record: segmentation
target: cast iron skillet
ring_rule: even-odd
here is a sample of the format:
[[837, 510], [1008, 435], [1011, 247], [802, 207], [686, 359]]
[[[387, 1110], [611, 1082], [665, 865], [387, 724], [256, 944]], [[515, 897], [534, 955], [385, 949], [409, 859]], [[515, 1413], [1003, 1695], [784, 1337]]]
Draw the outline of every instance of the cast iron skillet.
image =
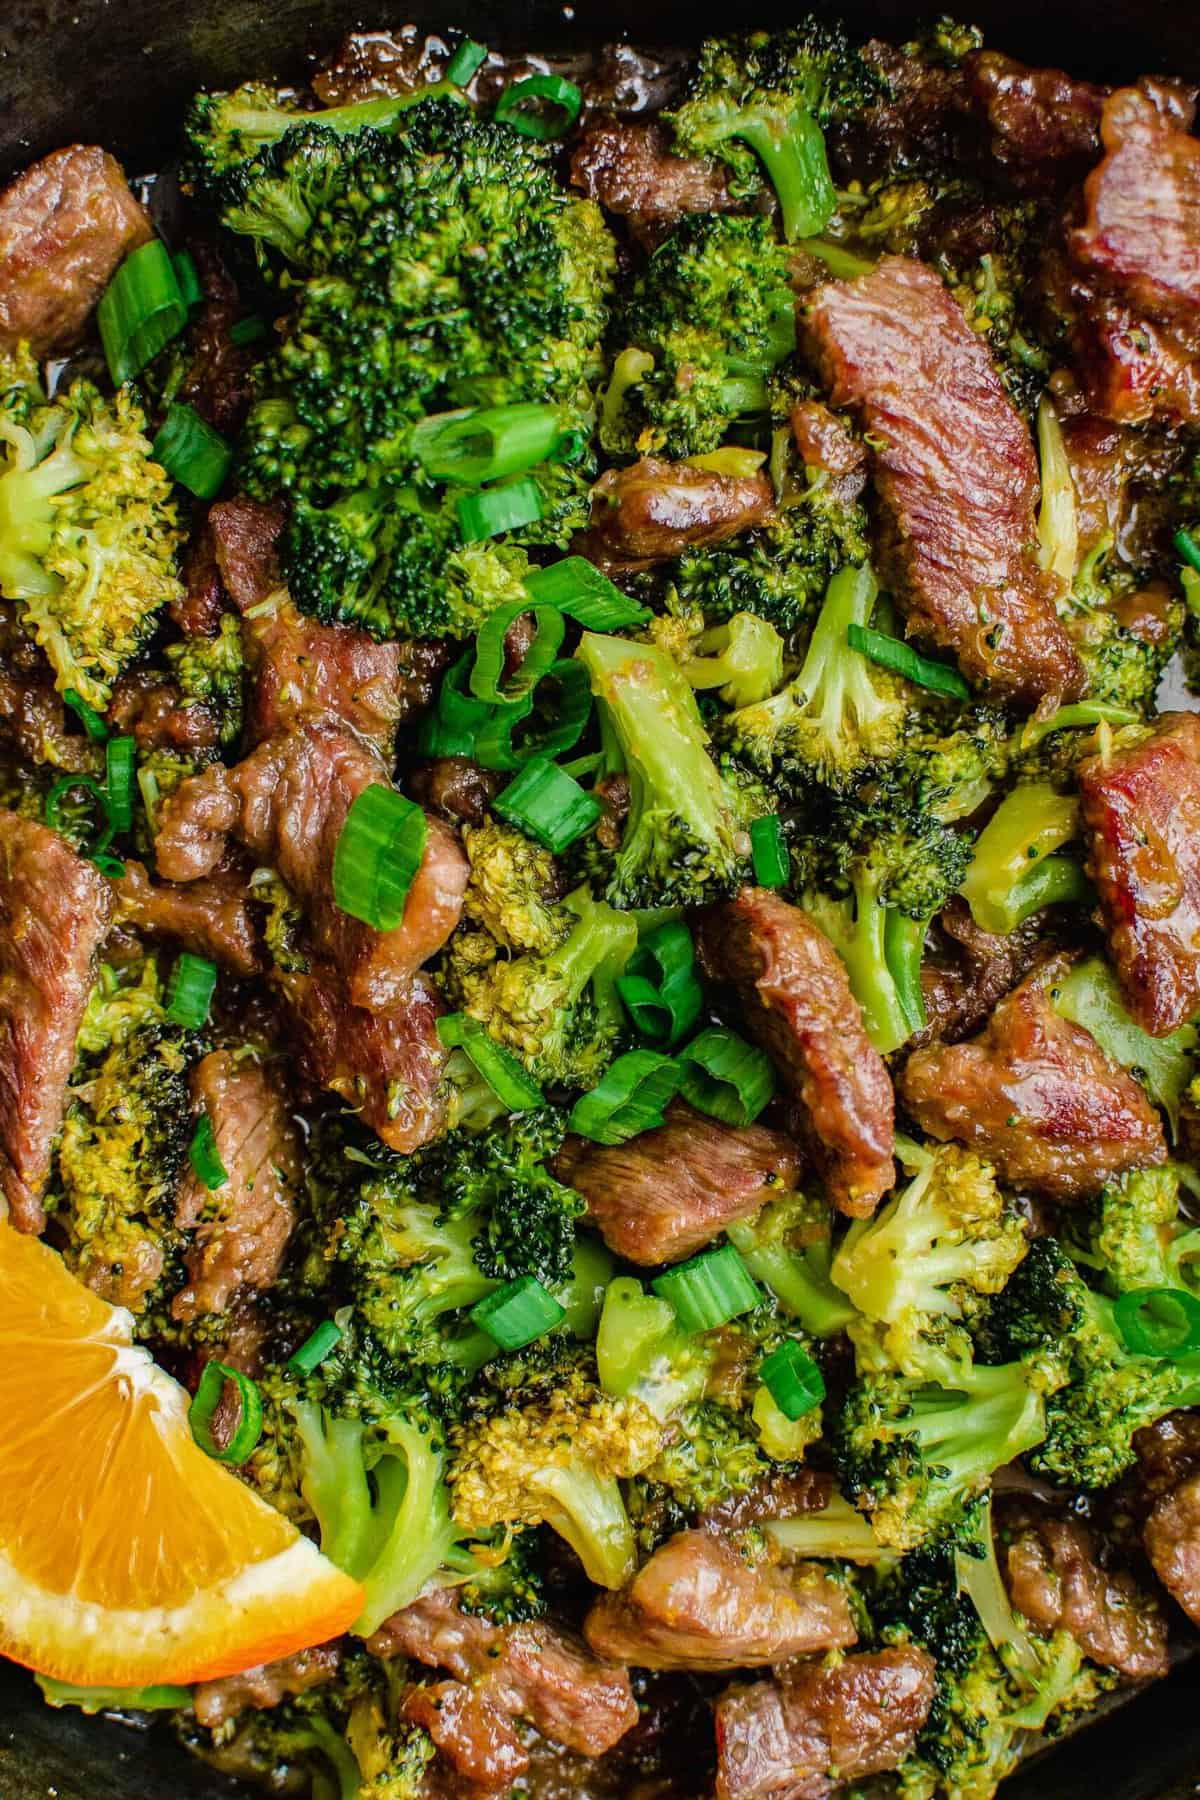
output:
[[[132, 173], [152, 169], [173, 146], [182, 101], [197, 87], [232, 85], [253, 75], [297, 79], [348, 30], [412, 20], [433, 31], [457, 26], [498, 47], [584, 47], [624, 36], [646, 45], [689, 43], [734, 21], [692, 0], [581, 0], [565, 7], [542, 0], [397, 0], [395, 17], [362, 15], [344, 0], [0, 0], [0, 178], [63, 142], [98, 142], [118, 153]], [[229, 1800], [240, 1791], [177, 1751], [168, 1738], [46, 1709], [27, 1677], [0, 1662], [0, 1800]], [[1035, 1763], [1003, 1789], [1004, 1800], [1180, 1800], [1200, 1793], [1200, 1657]], [[981, 24], [989, 44], [1034, 63], [1057, 64], [1096, 80], [1120, 81], [1147, 71], [1200, 77], [1200, 16], [1193, 0], [942, 0], [948, 8]], [[834, 8], [856, 30], [902, 41], [916, 22], [941, 8], [896, 0], [844, 0]], [[736, 14], [746, 24], [787, 22], [801, 1], [756, 0]]]

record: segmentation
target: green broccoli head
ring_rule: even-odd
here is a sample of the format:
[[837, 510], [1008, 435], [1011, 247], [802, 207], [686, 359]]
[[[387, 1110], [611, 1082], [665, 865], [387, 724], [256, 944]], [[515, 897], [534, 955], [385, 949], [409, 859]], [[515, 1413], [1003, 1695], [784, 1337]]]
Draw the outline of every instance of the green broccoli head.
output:
[[553, 856], [513, 827], [491, 818], [483, 825], [463, 827], [462, 841], [471, 868], [464, 900], [464, 917], [487, 932], [495, 944], [506, 951], [550, 952], [563, 942], [574, 922], [570, 914], [552, 900], [557, 878]]
[[89, 381], [77, 380], [48, 403], [39, 388], [18, 386], [17, 378], [33, 371], [10, 365], [14, 372], [9, 404], [0, 410], [0, 438], [4, 459], [0, 474], [0, 593], [17, 603], [21, 622], [49, 657], [60, 692], [72, 688], [98, 712], [106, 709], [115, 679], [145, 643], [164, 604], [183, 595], [175, 564], [181, 536], [169, 478], [152, 457], [144, 413], [128, 387], [108, 400]]
[[803, 1329], [818, 1337], [831, 1336], [843, 1330], [856, 1315], [855, 1306], [831, 1277], [833, 1214], [829, 1202], [819, 1194], [787, 1193], [769, 1201], [753, 1219], [732, 1224], [727, 1233], [751, 1275], [768, 1289], [783, 1310], [798, 1320]]
[[1145, 1288], [1172, 1288], [1195, 1293], [1199, 1285], [1195, 1263], [1200, 1254], [1200, 1230], [1180, 1215], [1180, 1168], [1170, 1164], [1128, 1172], [1110, 1184], [1090, 1207], [1074, 1209], [1065, 1224], [1061, 1240], [1073, 1260], [1090, 1270], [1107, 1292], [1115, 1296]]
[[301, 128], [318, 122], [323, 133], [334, 139], [372, 129], [387, 130], [396, 126], [407, 109], [434, 93], [441, 95], [454, 92], [444, 84], [403, 94], [313, 112], [307, 109], [293, 90], [277, 90], [262, 82], [252, 81], [230, 92], [198, 93], [189, 104], [184, 129], [190, 143], [195, 173], [208, 190], [227, 195], [231, 178], [236, 178], [246, 165]]
[[244, 714], [245, 661], [240, 620], [230, 613], [222, 617], [217, 633], [211, 638], [194, 635], [166, 648], [166, 658], [181, 691], [184, 707], [202, 707], [214, 718], [218, 729], [218, 742], [223, 752], [236, 750], [241, 738]]

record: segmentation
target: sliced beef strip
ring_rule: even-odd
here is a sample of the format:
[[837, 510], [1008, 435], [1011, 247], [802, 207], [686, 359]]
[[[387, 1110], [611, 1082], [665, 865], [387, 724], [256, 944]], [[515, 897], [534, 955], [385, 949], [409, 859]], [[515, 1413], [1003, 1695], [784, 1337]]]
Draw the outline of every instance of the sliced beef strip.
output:
[[286, 523], [286, 510], [281, 502], [263, 503], [240, 496], [216, 504], [209, 508], [206, 524], [212, 540], [213, 553], [222, 584], [238, 611], [244, 615], [284, 586], [277, 545]]
[[734, 477], [681, 462], [646, 457], [626, 467], [607, 471], [593, 487], [589, 530], [574, 541], [573, 548], [607, 571], [630, 573], [679, 556], [688, 546], [713, 545], [774, 516], [774, 496], [768, 476]]
[[999, 1000], [1058, 947], [1056, 941], [1048, 935], [1048, 915], [1035, 913], [1008, 935], [991, 934], [976, 925], [965, 902], [956, 896], [948, 904], [936, 920], [931, 951], [922, 962], [921, 977], [927, 1022], [925, 1029], [912, 1040], [913, 1049], [932, 1041], [953, 1042], [980, 1029]]
[[480, 825], [486, 822], [491, 803], [506, 780], [503, 776], [483, 768], [465, 756], [444, 756], [432, 760], [418, 769], [408, 778], [407, 785], [410, 795], [429, 810], [454, 823]]
[[984, 108], [991, 133], [991, 152], [1018, 183], [1043, 182], [1049, 173], [1062, 184], [1079, 178], [1101, 153], [1100, 124], [1106, 90], [1052, 68], [1031, 68], [1001, 53], [989, 50], [976, 53], [966, 59], [965, 71], [973, 99]]
[[185, 636], [213, 636], [218, 632], [222, 616], [228, 608], [226, 593], [217, 561], [215, 536], [206, 513], [190, 540], [183, 561], [183, 595], [169, 603], [172, 620]]
[[715, 1800], [822, 1800], [845, 1783], [895, 1768], [906, 1758], [928, 1716], [934, 1693], [935, 1668], [931, 1658], [915, 1647], [897, 1647], [877, 1653], [849, 1656], [833, 1667], [800, 1664], [773, 1680], [730, 1687], [715, 1704], [719, 1762]]
[[796, 1147], [782, 1134], [757, 1125], [738, 1129], [720, 1124], [678, 1101], [668, 1109], [665, 1124], [617, 1146], [602, 1146], [574, 1136], [567, 1139], [555, 1165], [559, 1178], [578, 1190], [587, 1202], [589, 1215], [614, 1253], [643, 1266], [679, 1261], [712, 1240], [732, 1222], [752, 1216], [772, 1195], [794, 1184], [800, 1169]]
[[210, 1730], [217, 1730], [247, 1710], [271, 1710], [286, 1700], [325, 1684], [336, 1677], [342, 1657], [342, 1639], [296, 1652], [275, 1662], [250, 1668], [239, 1674], [198, 1684], [193, 1691], [193, 1707], [198, 1723]]
[[265, 960], [249, 903], [245, 882], [233, 870], [221, 869], [214, 875], [184, 884], [157, 882], [149, 876], [143, 864], [134, 859], [126, 859], [124, 874], [113, 883], [117, 904], [114, 922], [150, 937], [172, 941], [195, 954], [209, 958], [243, 979], [262, 971]]
[[1178, 1485], [1182, 1479], [1200, 1470], [1200, 1412], [1175, 1411], [1136, 1432], [1133, 1442], [1139, 1460], [1135, 1479], [1138, 1496], [1151, 1504]]
[[507, 1715], [472, 1687], [458, 1681], [450, 1680], [409, 1687], [399, 1708], [403, 1717], [424, 1728], [456, 1773], [496, 1796], [508, 1795], [514, 1782], [529, 1769], [529, 1758]]
[[156, 845], [157, 867], [170, 880], [189, 881], [214, 869], [231, 835], [262, 863], [274, 869], [304, 908], [315, 946], [346, 978], [350, 1002], [377, 1012], [402, 1002], [414, 972], [448, 940], [460, 918], [469, 867], [455, 834], [438, 818], [427, 814], [427, 840], [422, 864], [411, 886], [401, 923], [391, 930], [377, 930], [338, 908], [333, 897], [333, 864], [338, 841], [353, 802], [371, 785], [390, 786], [386, 766], [376, 750], [338, 721], [307, 718], [261, 744], [232, 770], [219, 764], [185, 781], [163, 805]]
[[808, 399], [793, 406], [789, 415], [792, 436], [806, 469], [822, 480], [826, 492], [842, 505], [852, 505], [859, 497], [867, 481], [867, 452], [846, 423], [821, 402]]
[[73, 773], [100, 773], [103, 765], [86, 734], [69, 732], [67, 709], [48, 668], [29, 670], [11, 668], [0, 661], [0, 735], [13, 745], [21, 761], [53, 764], [59, 771]]
[[1156, 1501], [1145, 1523], [1143, 1537], [1147, 1554], [1158, 1579], [1193, 1621], [1200, 1625], [1200, 1472], [1188, 1475]]
[[1105, 103], [1101, 128], [1106, 155], [1084, 184], [1085, 218], [1069, 237], [1069, 253], [1077, 267], [1114, 290], [1145, 317], [1169, 324], [1176, 320], [1193, 321], [1200, 298], [1200, 141], [1167, 115], [1144, 92], [1131, 88], [1117, 90]]
[[1042, 280], [1047, 292], [1058, 294], [1060, 307], [1067, 319], [1072, 361], [1091, 408], [1102, 418], [1128, 427], [1159, 421], [1171, 425], [1200, 423], [1200, 323], [1169, 325], [1149, 320], [1120, 299], [1081, 277], [1062, 274], [1051, 257]]
[[105, 720], [113, 731], [133, 736], [140, 750], [163, 748], [194, 754], [215, 753], [219, 740], [220, 721], [216, 712], [203, 703], [185, 700], [177, 683], [150, 669], [128, 671], [117, 680]]
[[236, 441], [244, 423], [253, 392], [254, 348], [233, 343], [230, 333], [242, 310], [237, 284], [233, 280], [218, 249], [211, 241], [192, 237], [187, 246], [194, 259], [204, 297], [189, 327], [187, 340], [192, 359], [179, 390], [179, 398], [190, 405], [221, 434]]
[[836, 1206], [855, 1216], [867, 1216], [894, 1182], [894, 1098], [888, 1071], [868, 1039], [842, 963], [827, 938], [806, 914], [764, 888], [746, 888], [733, 900], [710, 908], [701, 918], [698, 933], [699, 958], [709, 978], [735, 987], [749, 1032], [771, 1055], [794, 1102], [799, 1126], [811, 1140]]
[[795, 1564], [785, 1569], [766, 1564], [754, 1568], [727, 1541], [711, 1530], [693, 1529], [677, 1534], [651, 1556], [625, 1591], [600, 1596], [588, 1614], [584, 1629], [589, 1646], [603, 1659], [646, 1668], [703, 1671], [727, 1671], [783, 1662], [792, 1657], [849, 1646], [858, 1638], [844, 1590], [817, 1564]]
[[824, 1472], [806, 1468], [794, 1473], [780, 1471], [759, 1479], [748, 1489], [717, 1502], [702, 1513], [698, 1522], [703, 1529], [739, 1533], [766, 1520], [777, 1520], [825, 1510], [833, 1492], [833, 1476]]
[[1165, 1162], [1167, 1151], [1161, 1120], [1135, 1079], [1106, 1055], [1089, 1033], [1055, 1013], [1050, 990], [1069, 965], [1066, 957], [1055, 957], [998, 1004], [983, 1034], [963, 1044], [930, 1046], [912, 1053], [898, 1084], [898, 1095], [921, 1129], [935, 1139], [964, 1142], [992, 1162], [1003, 1182], [1064, 1202], [1087, 1198], [1124, 1171]]
[[1162, 714], [1146, 741], [1106, 756], [1093, 756], [1079, 766], [1078, 781], [1088, 845], [1088, 870], [1099, 895], [1110, 950], [1130, 1013], [1154, 1036], [1170, 1033], [1200, 1008], [1200, 719], [1190, 713]]
[[1149, 1679], [1168, 1672], [1166, 1621], [1158, 1607], [1127, 1570], [1109, 1573], [1101, 1563], [1092, 1534], [1077, 1521], [1019, 1503], [1004, 1508], [1000, 1516], [1004, 1575], [1013, 1605], [1036, 1626], [1049, 1633], [1064, 1628], [1091, 1660], [1133, 1679]]
[[175, 1226], [194, 1234], [186, 1258], [188, 1281], [172, 1302], [172, 1316], [183, 1321], [223, 1311], [240, 1292], [269, 1290], [278, 1275], [296, 1218], [295, 1201], [302, 1169], [300, 1138], [284, 1097], [271, 1072], [250, 1057], [219, 1049], [204, 1057], [192, 1071], [190, 1082], [195, 1116], [210, 1120], [217, 1155], [228, 1179], [211, 1192], [190, 1168], [185, 1172], [176, 1201]]
[[1083, 688], [1083, 670], [1055, 614], [1055, 579], [1039, 569], [1036, 552], [1037, 461], [1026, 425], [1008, 399], [986, 347], [933, 269], [912, 259], [888, 256], [858, 280], [828, 283], [817, 291], [808, 309], [806, 335], [836, 404], [856, 408], [873, 449], [874, 480], [887, 528], [885, 564], [914, 634], [953, 651], [967, 676], [1000, 696], [1031, 706], [1048, 694], [1073, 697]]
[[49, 1172], [52, 1143], [62, 1123], [66, 1090], [74, 1060], [76, 1037], [92, 982], [95, 953], [107, 930], [113, 905], [109, 884], [91, 863], [81, 859], [58, 833], [11, 813], [0, 811], [0, 1193], [18, 1230], [39, 1233], [46, 1221], [40, 1197]]
[[131, 193], [120, 165], [102, 148], [77, 145], [59, 149], [30, 166], [0, 194], [0, 346], [11, 349], [25, 339], [39, 358], [71, 348], [78, 340], [96, 302], [127, 253], [152, 238], [149, 218]]
[[434, 1590], [385, 1622], [367, 1643], [371, 1652], [385, 1659], [400, 1655], [446, 1670], [461, 1682], [470, 1682], [478, 1695], [511, 1716], [528, 1719], [546, 1738], [590, 1756], [604, 1755], [638, 1720], [627, 1671], [601, 1661], [567, 1631], [545, 1620], [502, 1628], [463, 1612], [451, 1590]]
[[399, 1003], [385, 1011], [368, 1011], [350, 1004], [343, 980], [333, 968], [317, 964], [309, 973], [280, 975], [275, 978], [299, 1035], [298, 1047], [303, 1069], [315, 1085], [338, 1094], [391, 1149], [406, 1155], [438, 1135], [445, 1123], [445, 1102], [439, 1090], [448, 1056], [436, 1033], [436, 1020], [443, 1009], [430, 982], [418, 974]]
[[729, 195], [729, 168], [716, 160], [678, 156], [672, 151], [670, 130], [658, 122], [627, 122], [599, 116], [588, 123], [571, 160], [571, 183], [610, 213], [627, 219], [633, 234], [648, 247], [660, 242], [685, 214], [737, 210], [739, 203]]

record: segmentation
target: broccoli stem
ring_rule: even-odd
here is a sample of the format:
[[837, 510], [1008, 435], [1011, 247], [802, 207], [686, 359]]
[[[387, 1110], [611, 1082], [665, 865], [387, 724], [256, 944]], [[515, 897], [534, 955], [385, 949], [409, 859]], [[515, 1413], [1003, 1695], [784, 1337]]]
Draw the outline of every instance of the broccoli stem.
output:
[[384, 1426], [389, 1450], [373, 1470], [377, 1500], [368, 1546], [368, 1567], [362, 1578], [365, 1595], [364, 1609], [353, 1630], [367, 1637], [390, 1615], [412, 1603], [450, 1557], [462, 1534], [453, 1522], [444, 1476], [445, 1459], [441, 1446], [431, 1437], [431, 1428], [422, 1429], [404, 1417], [389, 1417]]
[[860, 725], [872, 720], [881, 709], [879, 695], [873, 685], [867, 660], [849, 648], [847, 635], [850, 625], [867, 626], [877, 593], [877, 583], [869, 566], [840, 568], [830, 582], [800, 671], [793, 685], [806, 696], [807, 707], [819, 720], [823, 732], [832, 739], [840, 732], [847, 716]]
[[925, 1028], [926, 1016], [920, 973], [929, 921], [926, 917], [915, 918], [895, 907], [889, 907], [885, 912], [884, 933], [884, 951], [886, 964], [893, 981], [897, 1003], [907, 1028], [906, 1037]]
[[641, 384], [655, 368], [655, 357], [648, 352], [630, 345], [618, 354], [614, 361], [609, 382], [601, 400], [599, 420], [599, 435], [602, 446], [615, 448], [620, 443], [621, 415], [626, 399], [631, 390]]
[[338, 1567], [359, 1580], [367, 1567], [372, 1501], [362, 1453], [364, 1426], [356, 1419], [329, 1418], [316, 1401], [295, 1400], [291, 1405], [304, 1451], [304, 1471], [300, 1487], [319, 1524], [322, 1550]]
[[[1050, 856], [1078, 834], [1078, 803], [1074, 797], [1059, 794], [1048, 782], [1022, 783], [1005, 798], [980, 835], [960, 890], [981, 930], [1008, 936], [1025, 917], [1042, 905], [1078, 898], [1083, 877], [1068, 858]], [[1049, 857], [1055, 866], [1049, 876], [1034, 866]]]
[[867, 1517], [848, 1502], [840, 1493], [834, 1492], [823, 1509], [789, 1518], [767, 1520], [765, 1529], [769, 1537], [792, 1557], [836, 1558], [860, 1564], [874, 1564], [894, 1556], [895, 1552], [879, 1542]]
[[738, 113], [725, 135], [738, 137], [753, 149], [764, 165], [780, 203], [784, 235], [788, 242], [816, 235], [823, 230], [836, 209], [836, 197], [828, 165], [823, 134], [809, 111], [797, 106], [784, 120], [772, 114], [756, 116], [746, 112]]
[[1090, 957], [1075, 965], [1051, 993], [1052, 1004], [1059, 1014], [1089, 1032], [1109, 1057], [1136, 1074], [1156, 1104], [1166, 1112], [1174, 1137], [1178, 1132], [1179, 1111], [1192, 1071], [1197, 1034], [1195, 1025], [1183, 1025], [1165, 1037], [1155, 1038], [1141, 1028], [1127, 1012], [1113, 971], [1099, 957]]
[[827, 1242], [810, 1249], [794, 1249], [783, 1243], [758, 1244], [752, 1224], [742, 1221], [728, 1227], [727, 1234], [752, 1276], [766, 1285], [782, 1306], [812, 1335], [826, 1338], [844, 1330], [857, 1314], [854, 1306], [829, 1278], [830, 1250]]
[[[909, 920], [897, 913], [889, 947], [889, 920], [896, 911], [881, 904], [873, 884], [864, 878], [856, 881], [852, 897], [838, 902], [818, 894], [806, 896], [805, 905], [834, 946], [846, 968], [852, 992], [860, 1007], [867, 1036], [880, 1054], [887, 1055], [907, 1042], [914, 1030], [920, 1028], [915, 996], [920, 990], [919, 972], [925, 922]], [[922, 1003], [919, 1021], [925, 1022]], [[901, 979], [897, 982], [892, 959]]]
[[558, 1532], [575, 1551], [589, 1579], [605, 1588], [619, 1589], [632, 1577], [636, 1564], [636, 1551], [633, 1531], [616, 1477], [602, 1477], [583, 1467], [540, 1469], [531, 1483], [544, 1498], [545, 1522]]
[[567, 978], [567, 1007], [575, 1006], [589, 984], [599, 1017], [607, 1023], [621, 1024], [624, 1016], [616, 988], [617, 980], [637, 945], [637, 922], [593, 897], [586, 885], [568, 895], [562, 905], [579, 920], [563, 943], [548, 956], [547, 965], [560, 971]]

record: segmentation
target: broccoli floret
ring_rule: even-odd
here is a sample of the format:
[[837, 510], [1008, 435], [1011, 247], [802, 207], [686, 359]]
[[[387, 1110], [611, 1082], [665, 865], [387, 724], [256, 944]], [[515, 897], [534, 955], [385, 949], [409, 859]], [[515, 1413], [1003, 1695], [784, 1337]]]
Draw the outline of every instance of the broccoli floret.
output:
[[498, 947], [510, 951], [552, 952], [567, 936], [574, 922], [566, 910], [552, 902], [557, 877], [552, 855], [513, 827], [491, 819], [485, 825], [463, 827], [462, 840], [471, 869], [464, 899], [464, 917], [487, 932]]
[[[60, 692], [72, 689], [99, 712], [107, 707], [115, 679], [148, 639], [160, 608], [183, 593], [174, 566], [181, 536], [169, 478], [152, 457], [144, 413], [128, 387], [107, 400], [92, 383], [80, 378], [48, 403], [40, 386], [25, 388], [23, 404], [0, 408], [0, 593], [18, 603], [20, 621], [49, 657]], [[12, 377], [34, 373], [23, 361]]]
[[749, 847], [745, 826], [756, 809], [752, 795], [727, 781], [710, 754], [695, 697], [678, 668], [658, 647], [586, 631], [576, 652], [588, 670], [601, 719], [619, 747], [631, 788], [629, 813], [606, 893], [611, 902], [624, 907], [699, 905], [733, 890], [745, 876]]
[[696, 71], [683, 103], [670, 116], [678, 147], [687, 154], [719, 154], [734, 170], [736, 192], [744, 194], [757, 190], [759, 158], [779, 200], [785, 237], [789, 242], [821, 232], [835, 208], [835, 196], [821, 130], [831, 122], [854, 117], [886, 91], [878, 75], [850, 46], [841, 28], [809, 18], [786, 30], [706, 42], [701, 49]]
[[245, 664], [240, 621], [232, 614], [224, 614], [215, 637], [194, 635], [166, 648], [166, 658], [181, 691], [184, 707], [202, 706], [212, 714], [218, 725], [218, 741], [222, 751], [234, 751], [240, 741], [243, 721]]
[[845, 567], [831, 580], [799, 674], [776, 696], [734, 712], [722, 726], [722, 739], [734, 753], [766, 772], [776, 766], [790, 778], [813, 779], [835, 788], [861, 776], [865, 768], [894, 755], [901, 743], [910, 703], [907, 685], [878, 667], [847, 642], [848, 627], [868, 625], [878, 588], [869, 568]]
[[1198, 1033], [1195, 1025], [1185, 1025], [1162, 1037], [1152, 1037], [1128, 1013], [1114, 971], [1099, 957], [1089, 957], [1075, 964], [1049, 991], [1055, 1010], [1090, 1033], [1109, 1057], [1126, 1067], [1146, 1089], [1152, 1100], [1166, 1112], [1173, 1132], [1178, 1133], [1180, 1111], [1192, 1075]]
[[461, 1417], [452, 1430], [453, 1461], [450, 1471], [455, 1519], [464, 1530], [477, 1533], [502, 1525], [548, 1524], [573, 1548], [590, 1580], [611, 1589], [625, 1585], [635, 1566], [634, 1534], [618, 1481], [639, 1474], [654, 1460], [662, 1445], [662, 1429], [643, 1401], [606, 1394], [599, 1384], [591, 1351], [555, 1342], [541, 1356], [525, 1352], [490, 1364], [468, 1397]]
[[784, 646], [781, 636], [769, 622], [747, 612], [734, 614], [730, 620], [707, 629], [699, 609], [679, 610], [658, 616], [648, 627], [650, 639], [675, 657], [690, 687], [698, 691], [718, 690], [719, 698], [731, 707], [742, 707], [767, 698], [782, 682]]
[[783, 1310], [797, 1319], [805, 1330], [821, 1338], [841, 1332], [855, 1316], [855, 1308], [831, 1278], [833, 1214], [829, 1204], [823, 1197], [796, 1193], [770, 1200], [753, 1219], [728, 1226], [728, 1235], [752, 1276], [768, 1288]]
[[632, 1276], [617, 1276], [606, 1288], [596, 1339], [596, 1357], [600, 1382], [605, 1391], [618, 1397], [635, 1397], [661, 1422], [705, 1396], [715, 1359], [716, 1349], [710, 1336], [684, 1333], [669, 1302], [644, 1290], [640, 1282]]
[[1118, 602], [1139, 587], [1138, 571], [1115, 557], [1111, 532], [1095, 544], [1076, 573], [1072, 591], [1072, 610], [1066, 617], [1066, 626], [1087, 673], [1089, 699], [1133, 710], [1143, 716], [1153, 713], [1159, 683], [1182, 638], [1187, 613], [1183, 601], [1175, 597], [1169, 606], [1162, 630], [1154, 634], [1154, 642], [1122, 625], [1115, 609]]
[[1181, 1170], [1172, 1164], [1128, 1172], [1107, 1186], [1096, 1203], [1085, 1209], [1072, 1209], [1063, 1243], [1072, 1258], [1094, 1272], [1106, 1291], [1115, 1296], [1145, 1288], [1172, 1288], [1194, 1293], [1200, 1292], [1200, 1271], [1194, 1266], [1200, 1257], [1200, 1229], [1179, 1216]]
[[699, 214], [683, 220], [641, 269], [612, 328], [616, 341], [627, 346], [617, 358], [601, 415], [601, 444], [611, 455], [660, 454], [679, 457], [717, 450], [733, 421], [742, 414], [768, 411], [765, 375], [795, 348], [795, 299], [789, 283], [788, 255], [764, 218]]
[[454, 96], [455, 90], [448, 84], [437, 84], [410, 92], [313, 112], [302, 104], [294, 92], [276, 90], [262, 82], [249, 82], [230, 92], [195, 94], [188, 108], [185, 127], [201, 177], [219, 186], [230, 174], [299, 125], [318, 123], [324, 132], [341, 137], [369, 129], [386, 130], [400, 122], [403, 112], [432, 94]]
[[463, 1612], [485, 1618], [498, 1625], [517, 1624], [543, 1616], [548, 1606], [539, 1531], [529, 1529], [506, 1534], [495, 1554], [498, 1559], [495, 1566], [489, 1566], [492, 1553], [486, 1546], [476, 1546], [478, 1570], [469, 1580], [456, 1585], [456, 1596]]
[[717, 1502], [743, 1492], [771, 1473], [771, 1463], [757, 1440], [736, 1415], [718, 1402], [708, 1401], [685, 1406], [671, 1421], [669, 1438], [658, 1456], [638, 1476], [640, 1511], [645, 1512], [658, 1489], [665, 1493], [672, 1511], [689, 1521]]
[[1087, 901], [1091, 891], [1077, 859], [1057, 852], [1079, 836], [1078, 802], [1073, 796], [1060, 794], [1048, 781], [1023, 781], [1007, 795], [980, 834], [960, 888], [976, 923], [983, 930], [1006, 936], [1034, 912], [1052, 904]]
[[981, 1296], [998, 1294], [1028, 1249], [1023, 1221], [1007, 1209], [992, 1167], [971, 1152], [949, 1144], [926, 1148], [904, 1139], [897, 1148], [910, 1179], [871, 1219], [853, 1220], [832, 1264], [832, 1278], [867, 1318], [891, 1325], [911, 1325], [914, 1314], [946, 1320], [972, 1316]]

